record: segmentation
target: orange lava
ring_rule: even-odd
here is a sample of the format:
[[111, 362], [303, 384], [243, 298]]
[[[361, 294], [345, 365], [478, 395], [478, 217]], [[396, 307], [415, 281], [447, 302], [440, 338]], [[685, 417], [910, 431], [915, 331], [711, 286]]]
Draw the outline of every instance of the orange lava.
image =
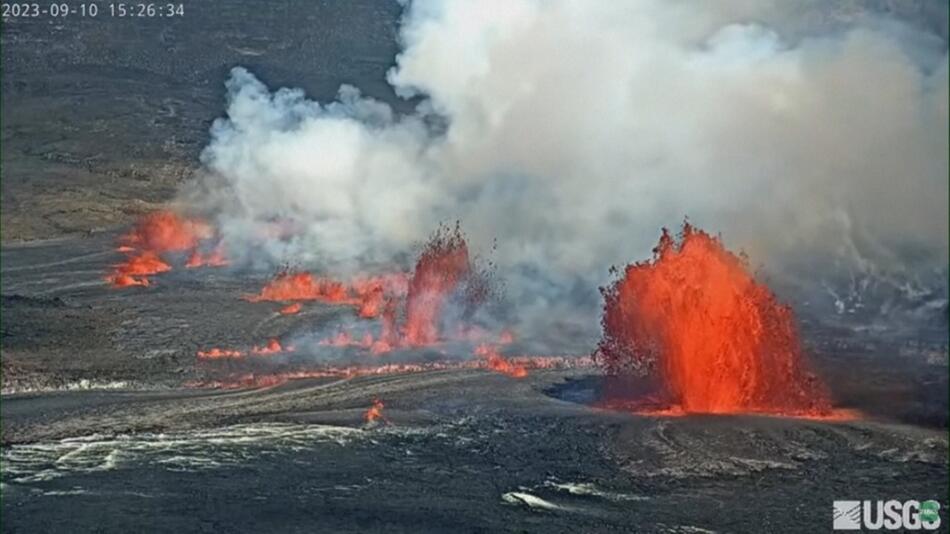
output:
[[341, 331], [329, 338], [320, 341], [319, 344], [322, 345], [338, 347], [347, 347], [354, 346], [364, 348], [370, 348], [374, 342], [371, 334], [367, 333], [360, 339], [355, 339], [349, 332]]
[[330, 346], [339, 348], [352, 347], [368, 350], [373, 354], [377, 355], [386, 353], [393, 350], [393, 346], [382, 338], [374, 338], [372, 334], [366, 332], [361, 338], [354, 338], [349, 332], [341, 331], [333, 336], [322, 340], [317, 344], [325, 346]]
[[408, 288], [406, 308], [406, 321], [403, 327], [404, 342], [410, 346], [430, 345], [439, 341], [439, 321], [441, 317], [441, 310], [451, 293], [471, 270], [468, 248], [465, 240], [457, 225], [453, 232], [443, 227], [436, 232], [427, 244], [418, 260]]
[[[361, 348], [378, 355], [400, 348], [429, 346], [442, 342], [444, 338], [484, 342], [494, 335], [484, 330], [464, 324], [458, 327], [457, 333], [446, 335], [440, 331], [446, 304], [454, 296], [459, 296], [467, 308], [461, 313], [470, 313], [491, 295], [491, 283], [485, 272], [477, 272], [470, 260], [468, 246], [458, 224], [453, 228], [440, 226], [423, 249], [411, 277], [401, 272], [357, 277], [347, 283], [302, 272], [285, 271], [280, 273], [256, 294], [243, 297], [250, 302], [274, 301], [291, 303], [279, 311], [289, 315], [300, 310], [299, 301], [315, 301], [354, 306], [360, 319], [380, 319], [380, 332], [362, 334], [355, 340], [349, 332], [342, 331], [318, 343], [324, 346]], [[514, 337], [510, 331], [503, 331], [498, 339], [500, 344], [512, 343]]]
[[291, 352], [295, 349], [291, 347], [283, 347], [277, 339], [271, 338], [265, 346], [256, 346], [251, 349], [251, 353], [257, 355], [266, 355], [284, 352]]
[[375, 287], [365, 292], [361, 297], [358, 312], [359, 317], [369, 319], [378, 317], [382, 312], [385, 302], [385, 296], [382, 287]]
[[528, 374], [527, 369], [522, 365], [514, 364], [510, 362], [501, 355], [494, 346], [487, 344], [481, 344], [475, 348], [475, 354], [487, 360], [487, 367], [492, 370], [516, 378], [525, 378]]
[[237, 359], [242, 359], [248, 355], [263, 356], [281, 353], [293, 352], [295, 348], [291, 346], [282, 346], [278, 339], [272, 338], [264, 346], [255, 346], [248, 351], [230, 349], [214, 348], [204, 351], [197, 351], [197, 358], [200, 360]]
[[149, 286], [150, 282], [147, 276], [170, 271], [172, 267], [162, 260], [155, 252], [146, 251], [136, 255], [130, 256], [125, 262], [115, 265], [112, 273], [107, 277], [107, 281], [111, 282], [114, 287], [141, 286]]
[[[240, 388], [269, 387], [291, 381], [318, 378], [350, 378], [366, 376], [418, 373], [451, 369], [483, 369], [485, 365], [483, 360], [468, 360], [464, 361], [438, 361], [422, 363], [391, 363], [367, 365], [355, 365], [339, 367], [332, 366], [310, 369], [239, 374], [224, 379], [187, 382], [188, 387], [236, 389]], [[509, 358], [510, 362], [524, 367], [529, 370], [593, 368], [595, 364], [590, 356], [525, 355]]]
[[130, 232], [120, 237], [120, 245], [116, 250], [129, 255], [124, 262], [113, 266], [113, 271], [105, 278], [115, 287], [142, 286], [150, 286], [149, 276], [172, 270], [170, 263], [162, 255], [171, 252], [192, 251], [186, 265], [188, 267], [211, 266], [220, 266], [228, 264], [220, 244], [206, 255], [201, 254], [199, 248], [202, 242], [213, 237], [214, 232], [210, 225], [200, 220], [187, 218], [170, 211], [157, 211], [144, 216], [139, 220]]
[[688, 413], [765, 413], [824, 416], [832, 413], [828, 392], [805, 364], [792, 310], [779, 302], [766, 286], [756, 281], [749, 272], [744, 259], [729, 252], [718, 239], [685, 223], [679, 243], [664, 229], [652, 260], [628, 265], [618, 280], [602, 291], [605, 301], [602, 323], [604, 334], [596, 354], [598, 362], [612, 375], [635, 369], [651, 369], [660, 379], [673, 409]]
[[[250, 302], [273, 301], [314, 301], [357, 306], [359, 317], [369, 319], [377, 317], [384, 311], [386, 299], [406, 295], [406, 276], [401, 274], [390, 274], [359, 278], [349, 284], [303, 272], [281, 272], [257, 294], [244, 297]], [[299, 306], [295, 311], [288, 311], [287, 314], [299, 312]], [[283, 309], [293, 310], [293, 304]]]
[[142, 250], [148, 250], [158, 253], [189, 250], [193, 249], [203, 240], [211, 238], [214, 232], [210, 225], [202, 221], [183, 217], [173, 212], [164, 210], [151, 213], [142, 217], [131, 231], [120, 239], [124, 246]]
[[[856, 421], [863, 419], [864, 415], [859, 410], [843, 408], [832, 408], [826, 413], [772, 413], [755, 411], [730, 413], [727, 415], [745, 415], [786, 418], [810, 420], [815, 421], [838, 422]], [[629, 411], [638, 415], [653, 417], [685, 417], [693, 413], [684, 411], [682, 407], [677, 405], [646, 407], [639, 403], [618, 403], [608, 402], [602, 404], [601, 407], [613, 410]]]
[[358, 277], [352, 281], [350, 285], [354, 293], [361, 297], [376, 291], [380, 290], [387, 295], [397, 297], [402, 297], [406, 295], [408, 291], [408, 276], [404, 273], [386, 273], [386, 274]]
[[239, 358], [243, 357], [244, 353], [240, 351], [234, 350], [215, 348], [213, 348], [207, 351], [198, 351], [197, 354], [198, 359], [207, 360]]
[[296, 314], [300, 312], [302, 308], [302, 304], [298, 302], [295, 302], [280, 309], [279, 313], [283, 315], [291, 315]]
[[277, 275], [274, 280], [266, 284], [259, 294], [246, 297], [247, 300], [252, 302], [271, 301], [319, 300], [323, 301], [343, 303], [353, 301], [347, 294], [346, 286], [339, 282], [317, 277], [305, 272], [285, 272]]
[[384, 403], [378, 399], [374, 399], [371, 406], [364, 414], [364, 419], [367, 423], [379, 420], [385, 421], [385, 418], [383, 416], [382, 411], [384, 407]]
[[186, 263], [186, 268], [210, 267], [220, 267], [229, 265], [223, 246], [219, 245], [206, 254], [203, 254], [196, 248], [189, 257]]

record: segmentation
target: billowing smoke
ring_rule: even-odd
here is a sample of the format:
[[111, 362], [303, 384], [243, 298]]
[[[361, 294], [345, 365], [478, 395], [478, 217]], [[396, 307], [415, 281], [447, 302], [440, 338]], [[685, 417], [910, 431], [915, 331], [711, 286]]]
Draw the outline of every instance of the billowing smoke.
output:
[[588, 347], [597, 330], [598, 285], [607, 280], [607, 267], [647, 257], [660, 227], [677, 227], [684, 217], [723, 236], [731, 248], [742, 249], [798, 293], [826, 301], [831, 311], [847, 312], [865, 289], [883, 286], [896, 296], [928, 296], [928, 306], [945, 306], [948, 253], [948, 45], [942, 38], [898, 20], [866, 12], [834, 18], [824, 2], [703, 2], [639, 0], [635, 2], [421, 0], [407, 6], [400, 32], [403, 49], [388, 77], [397, 95], [421, 101], [415, 113], [400, 116], [384, 103], [360, 96], [359, 88], [343, 85], [335, 102], [315, 103], [297, 89], [270, 90], [245, 69], [235, 67], [227, 83], [227, 117], [216, 122], [203, 161], [208, 171], [191, 195], [217, 214], [230, 253], [258, 262], [311, 264], [332, 272], [391, 261], [425, 238], [440, 222], [460, 220], [476, 249], [490, 250], [525, 329], [554, 332]]

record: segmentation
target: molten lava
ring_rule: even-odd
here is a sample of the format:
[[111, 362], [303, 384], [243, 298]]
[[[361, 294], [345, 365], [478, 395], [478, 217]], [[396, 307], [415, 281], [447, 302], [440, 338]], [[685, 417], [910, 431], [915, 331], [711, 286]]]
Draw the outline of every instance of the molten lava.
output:
[[283, 352], [292, 352], [294, 347], [283, 347], [277, 339], [271, 338], [265, 346], [256, 346], [252, 348], [251, 353], [258, 355], [268, 355]]
[[350, 301], [345, 286], [339, 282], [314, 276], [308, 273], [283, 272], [279, 274], [261, 290], [259, 294], [246, 297], [250, 302], [274, 301], [317, 300], [342, 303]]
[[362, 295], [359, 306], [358, 313], [359, 317], [369, 319], [379, 317], [385, 304], [385, 296], [382, 287], [375, 287]]
[[186, 268], [209, 267], [216, 267], [227, 266], [229, 262], [226, 257], [223, 246], [219, 244], [206, 254], [202, 254], [200, 250], [195, 248], [186, 263]]
[[407, 345], [414, 346], [428, 345], [439, 341], [439, 324], [443, 307], [451, 294], [471, 270], [471, 266], [467, 244], [457, 225], [453, 232], [443, 227], [436, 232], [424, 248], [409, 283], [406, 307], [406, 321], [403, 327], [404, 340]]
[[196, 248], [200, 241], [211, 238], [214, 232], [211, 226], [201, 220], [185, 218], [171, 211], [158, 211], [143, 216], [136, 224], [132, 231], [120, 239], [124, 246], [142, 250], [147, 250], [159, 253], [190, 250]]
[[263, 356], [286, 352], [292, 352], [296, 349], [291, 346], [282, 346], [278, 339], [270, 338], [265, 346], [255, 346], [246, 352], [241, 350], [214, 348], [204, 351], [198, 351], [196, 355], [199, 360], [238, 359], [242, 359], [249, 354], [257, 356]]
[[384, 407], [384, 403], [378, 399], [374, 399], [371, 406], [364, 414], [364, 420], [368, 423], [380, 420], [386, 421], [383, 416], [382, 411]]
[[487, 367], [492, 370], [516, 378], [523, 378], [527, 376], [527, 369], [522, 365], [512, 363], [503, 357], [494, 346], [487, 344], [481, 344], [474, 349], [476, 355], [486, 359]]
[[140, 254], [131, 256], [124, 262], [114, 266], [113, 273], [106, 279], [116, 287], [141, 286], [149, 286], [150, 282], [147, 276], [169, 271], [171, 270], [171, 266], [163, 261], [157, 254], [151, 251], [145, 251]]
[[170, 211], [159, 211], [144, 216], [136, 224], [131, 231], [121, 237], [118, 251], [129, 255], [127, 260], [114, 266], [113, 271], [105, 278], [115, 287], [140, 286], [150, 286], [148, 276], [172, 270], [167, 259], [161, 256], [167, 253], [191, 250], [190, 257], [186, 263], [186, 267], [219, 266], [228, 264], [220, 243], [205, 255], [200, 252], [201, 242], [213, 238], [214, 232], [210, 225], [197, 219], [186, 218]]
[[198, 359], [205, 360], [239, 358], [243, 357], [245, 355], [241, 351], [217, 348], [213, 348], [207, 351], [198, 351], [197, 354]]
[[300, 312], [302, 308], [302, 304], [298, 302], [294, 302], [280, 309], [279, 313], [283, 315], [291, 315], [296, 314]]
[[597, 361], [612, 375], [631, 370], [651, 370], [660, 380], [667, 396], [677, 409], [687, 413], [703, 412], [712, 413], [761, 412], [794, 415], [818, 415], [830, 413], [829, 396], [823, 386], [806, 368], [792, 310], [779, 302], [766, 286], [756, 281], [749, 272], [744, 259], [729, 252], [718, 239], [685, 223], [679, 243], [664, 229], [652, 260], [628, 265], [620, 278], [602, 291], [605, 301], [602, 323], [604, 333], [596, 354]]
[[[250, 302], [273, 301], [320, 301], [338, 304], [355, 305], [358, 309], [358, 315], [362, 318], [376, 318], [382, 313], [387, 298], [403, 296], [406, 292], [406, 277], [401, 274], [391, 274], [357, 279], [349, 284], [325, 278], [317, 277], [305, 272], [281, 272], [257, 294], [244, 297]], [[294, 303], [284, 308], [280, 313], [291, 314], [300, 310], [299, 303]]]

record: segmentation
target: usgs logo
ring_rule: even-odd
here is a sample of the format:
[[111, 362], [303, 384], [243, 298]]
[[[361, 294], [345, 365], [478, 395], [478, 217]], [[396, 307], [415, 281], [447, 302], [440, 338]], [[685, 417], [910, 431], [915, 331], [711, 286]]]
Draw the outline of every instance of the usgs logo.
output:
[[915, 500], [901, 501], [892, 500], [884, 501], [834, 501], [833, 526], [834, 530], [877, 530], [881, 529], [892, 530], [900, 529], [911, 530], [936, 530], [941, 525], [941, 519], [939, 514], [940, 504], [934, 500], [929, 500], [921, 502]]

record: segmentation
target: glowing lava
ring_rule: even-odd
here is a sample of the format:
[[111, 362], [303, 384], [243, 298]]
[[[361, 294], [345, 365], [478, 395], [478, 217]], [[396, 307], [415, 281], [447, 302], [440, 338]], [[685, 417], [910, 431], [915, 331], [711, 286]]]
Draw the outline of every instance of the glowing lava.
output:
[[439, 321], [441, 317], [441, 311], [448, 298], [471, 269], [467, 244], [457, 225], [453, 232], [442, 226], [428, 242], [417, 262], [415, 270], [409, 284], [406, 307], [406, 321], [403, 327], [404, 342], [410, 346], [431, 345], [439, 340]]
[[144, 216], [139, 220], [130, 232], [122, 236], [117, 251], [128, 254], [128, 258], [123, 262], [113, 266], [113, 271], [105, 278], [115, 287], [142, 286], [150, 286], [149, 276], [173, 270], [170, 264], [163, 255], [172, 252], [192, 251], [186, 265], [187, 267], [220, 266], [228, 264], [220, 243], [205, 255], [200, 252], [201, 243], [213, 237], [214, 232], [210, 225], [197, 219], [186, 218], [170, 211], [158, 211]]
[[794, 415], [822, 415], [831, 413], [829, 397], [824, 387], [806, 368], [792, 310], [779, 302], [766, 286], [757, 282], [749, 273], [744, 259], [726, 250], [718, 239], [685, 223], [679, 243], [664, 229], [652, 260], [628, 265], [620, 278], [602, 291], [605, 301], [602, 323], [604, 335], [596, 354], [597, 361], [612, 375], [631, 370], [651, 370], [660, 380], [674, 411], [716, 413], [758, 412]]
[[[366, 333], [358, 340], [345, 331], [319, 342], [323, 346], [368, 348], [377, 355], [396, 349], [408, 349], [436, 345], [448, 339], [481, 342], [492, 336], [489, 332], [467, 322], [476, 309], [495, 294], [490, 271], [479, 271], [470, 259], [468, 245], [457, 223], [455, 227], [440, 226], [423, 248], [410, 278], [400, 275], [383, 275], [355, 282], [349, 286], [358, 303], [358, 315], [362, 318], [379, 318], [381, 325], [378, 337]], [[454, 330], [442, 333], [443, 323], [452, 313], [446, 313], [450, 299], [458, 305], [459, 318]], [[501, 343], [511, 343], [514, 335], [509, 331], [501, 333]]]
[[404, 295], [406, 291], [405, 276], [396, 274], [365, 278], [361, 278], [349, 284], [326, 278], [318, 277], [306, 272], [287, 272], [280, 273], [271, 281], [266, 284], [258, 294], [244, 297], [250, 302], [275, 301], [320, 301], [329, 303], [353, 305], [358, 307], [359, 316], [365, 318], [376, 318], [381, 312], [387, 295], [394, 296]]
[[210, 225], [200, 220], [186, 218], [170, 211], [156, 211], [142, 217], [131, 231], [120, 239], [124, 246], [142, 250], [148, 250], [159, 253], [190, 250], [195, 248], [200, 241], [211, 238], [214, 232]]
[[213, 348], [207, 351], [198, 351], [197, 354], [198, 359], [205, 360], [221, 359], [240, 358], [244, 356], [243, 352], [235, 350]]
[[319, 300], [330, 302], [346, 302], [350, 300], [345, 287], [341, 282], [320, 278], [304, 272], [284, 272], [279, 274], [261, 290], [259, 294], [246, 297], [250, 302], [273, 301]]
[[239, 359], [242, 359], [249, 354], [257, 356], [263, 356], [295, 351], [294, 347], [290, 346], [285, 347], [276, 339], [272, 338], [263, 346], [255, 346], [247, 352], [239, 350], [217, 348], [213, 348], [206, 351], [199, 351], [195, 354], [199, 360]]
[[[470, 259], [467, 243], [457, 223], [454, 228], [440, 226], [423, 248], [411, 277], [401, 272], [352, 278], [350, 282], [343, 282], [302, 272], [285, 271], [280, 273], [256, 294], [243, 297], [250, 302], [275, 301], [289, 303], [279, 312], [286, 315], [300, 312], [300, 301], [320, 301], [326, 303], [354, 306], [361, 319], [379, 319], [380, 325], [378, 333], [359, 328], [360, 333], [354, 335], [344, 329], [318, 342], [319, 345], [341, 348], [353, 347], [369, 351], [377, 355], [400, 349], [435, 345], [447, 339], [468, 340], [476, 343], [485, 341], [490, 333], [469, 324], [468, 320], [478, 307], [495, 294], [489, 271], [478, 271]], [[451, 313], [446, 313], [450, 299], [459, 304], [459, 316], [457, 333], [449, 332], [447, 336], [442, 332], [443, 322], [454, 318]], [[501, 343], [510, 342], [513, 338], [512, 332], [502, 332]]]
[[[272, 386], [299, 379], [335, 377], [340, 378], [352, 378], [362, 376], [372, 376], [441, 371], [449, 369], [479, 369], [485, 367], [485, 362], [481, 359], [458, 361], [434, 361], [422, 363], [393, 363], [364, 365], [334, 366], [321, 366], [317, 368], [272, 370], [271, 372], [238, 372], [222, 378], [189, 382], [188, 387], [217, 388], [227, 389]], [[525, 355], [507, 359], [513, 364], [522, 366], [526, 369], [570, 369], [591, 368], [595, 365], [590, 356]]]
[[384, 403], [378, 399], [374, 399], [371, 406], [364, 414], [364, 420], [368, 423], [373, 422], [379, 420], [385, 421], [382, 411], [384, 407]]
[[106, 279], [116, 287], [141, 286], [150, 286], [148, 276], [169, 271], [171, 270], [171, 266], [162, 260], [155, 252], [146, 251], [136, 255], [130, 256], [125, 262], [115, 265], [112, 274]]
[[227, 266], [229, 262], [226, 257], [223, 246], [219, 244], [206, 254], [202, 254], [199, 249], [195, 248], [186, 263], [186, 268], [211, 267], [216, 267]]
[[291, 315], [296, 314], [300, 312], [302, 308], [302, 304], [298, 302], [294, 302], [280, 309], [279, 313], [283, 315]]
[[251, 353], [258, 355], [267, 355], [285, 352], [292, 352], [294, 347], [283, 347], [277, 339], [271, 338], [265, 346], [256, 346], [252, 348]]
[[503, 357], [494, 346], [487, 344], [481, 344], [474, 349], [476, 355], [486, 359], [488, 369], [516, 378], [523, 378], [527, 376], [527, 369], [522, 365], [512, 363]]

